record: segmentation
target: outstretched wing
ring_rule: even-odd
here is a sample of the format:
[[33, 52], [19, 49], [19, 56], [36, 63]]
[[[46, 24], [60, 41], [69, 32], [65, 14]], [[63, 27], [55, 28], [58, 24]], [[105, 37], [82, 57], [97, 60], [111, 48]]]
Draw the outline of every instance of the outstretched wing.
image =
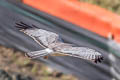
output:
[[41, 29], [39, 29], [34, 25], [30, 26], [22, 22], [18, 22], [20, 23], [16, 23], [16, 27], [21, 31], [33, 38], [33, 39], [41, 45], [42, 44], [45, 48], [49, 46], [50, 44], [55, 42], [59, 40], [59, 35], [55, 33], [45, 30]]
[[102, 55], [98, 52], [92, 49], [91, 49], [84, 47], [65, 47], [64, 49], [64, 47], [60, 49], [57, 51], [67, 55], [80, 58], [94, 61], [95, 63], [100, 62], [102, 61], [100, 60], [104, 60], [103, 59]]

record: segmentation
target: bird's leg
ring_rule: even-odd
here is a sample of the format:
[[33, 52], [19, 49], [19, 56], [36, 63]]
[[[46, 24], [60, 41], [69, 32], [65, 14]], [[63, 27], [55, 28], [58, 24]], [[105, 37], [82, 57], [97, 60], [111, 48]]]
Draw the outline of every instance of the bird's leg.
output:
[[67, 56], [67, 55], [59, 53], [61, 52], [56, 52], [53, 54], [50, 55], [53, 56]]
[[44, 59], [48, 59], [48, 56], [44, 56]]

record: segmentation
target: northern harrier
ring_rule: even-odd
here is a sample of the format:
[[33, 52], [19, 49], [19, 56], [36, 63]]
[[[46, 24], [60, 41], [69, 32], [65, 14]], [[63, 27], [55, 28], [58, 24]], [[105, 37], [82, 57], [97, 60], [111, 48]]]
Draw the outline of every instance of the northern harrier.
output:
[[58, 34], [51, 32], [46, 30], [40, 29], [34, 25], [31, 26], [26, 24], [22, 22], [18, 22], [20, 23], [16, 23], [16, 27], [22, 32], [23, 32], [34, 39], [36, 42], [44, 48], [45, 48], [45, 49], [37, 51], [29, 52], [28, 51], [27, 55], [32, 58], [45, 57], [51, 55], [51, 56], [54, 55], [66, 55], [75, 57], [84, 59], [92, 61], [96, 62], [94, 63], [101, 62], [102, 59], [103, 61], [103, 56], [98, 52], [92, 49], [85, 47], [74, 47], [70, 44], [62, 42]]

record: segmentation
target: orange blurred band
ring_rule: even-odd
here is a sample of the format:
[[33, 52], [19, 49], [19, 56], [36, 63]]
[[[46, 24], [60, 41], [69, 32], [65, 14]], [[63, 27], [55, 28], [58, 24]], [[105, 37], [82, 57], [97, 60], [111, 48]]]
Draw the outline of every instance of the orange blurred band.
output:
[[86, 3], [83, 3], [76, 0], [23, 0], [24, 3], [30, 6], [32, 6], [32, 7], [45, 12], [57, 17], [63, 19], [72, 23], [80, 26], [81, 27], [98, 34], [99, 35], [100, 35], [107, 38], [110, 33], [114, 36], [114, 40], [115, 40], [120, 43], [120, 16], [97, 6]]

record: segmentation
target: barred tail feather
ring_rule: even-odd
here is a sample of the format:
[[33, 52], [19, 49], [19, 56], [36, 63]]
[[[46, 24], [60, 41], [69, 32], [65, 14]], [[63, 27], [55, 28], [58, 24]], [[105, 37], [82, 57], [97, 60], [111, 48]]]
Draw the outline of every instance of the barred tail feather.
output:
[[46, 55], [50, 54], [45, 51], [47, 50], [40, 50], [38, 51], [34, 51], [26, 53], [28, 57], [33, 58], [31, 59], [42, 57], [48, 56]]

